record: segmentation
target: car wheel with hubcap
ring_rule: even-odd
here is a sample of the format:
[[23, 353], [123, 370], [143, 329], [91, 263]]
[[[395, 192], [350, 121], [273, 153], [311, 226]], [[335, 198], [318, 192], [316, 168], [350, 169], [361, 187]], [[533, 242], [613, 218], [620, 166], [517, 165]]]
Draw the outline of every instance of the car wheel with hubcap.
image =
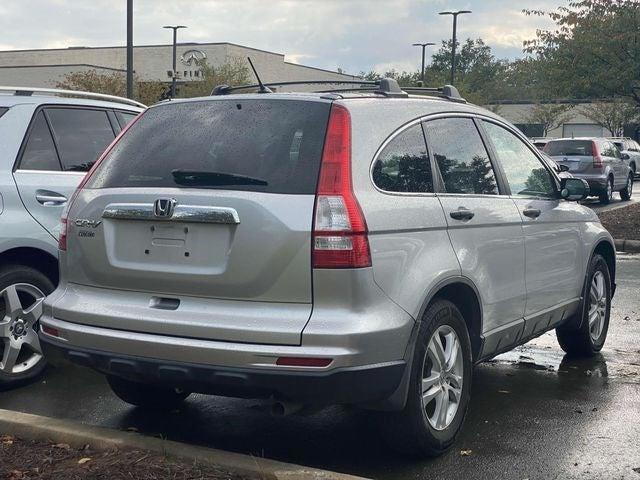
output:
[[606, 189], [603, 193], [601, 193], [599, 198], [601, 204], [609, 204], [613, 198], [613, 179], [609, 178], [607, 182]]
[[54, 287], [50, 279], [40, 272], [30, 267], [16, 265], [3, 268], [0, 272], [0, 385], [12, 385], [34, 378], [44, 369], [46, 361], [42, 353], [38, 335], [38, 322], [41, 315], [45, 296], [53, 291]]
[[596, 254], [591, 259], [588, 276], [583, 295], [582, 318], [579, 328], [559, 327], [556, 332], [559, 343], [563, 350], [569, 354], [579, 356], [593, 356], [601, 350], [605, 342], [609, 325], [611, 302], [611, 280], [608, 266], [602, 255]]
[[423, 316], [417, 336], [409, 383], [407, 402], [402, 412], [388, 412], [385, 424], [391, 439], [391, 446], [404, 454], [423, 456], [435, 456], [443, 453], [453, 444], [462, 426], [469, 401], [472, 372], [472, 360], [471, 345], [466, 324], [458, 308], [449, 300], [437, 300], [430, 305]]
[[626, 187], [622, 190], [620, 192], [621, 200], [626, 201], [630, 200], [633, 192], [633, 185], [634, 181], [633, 174], [630, 174], [627, 180], [627, 182]]

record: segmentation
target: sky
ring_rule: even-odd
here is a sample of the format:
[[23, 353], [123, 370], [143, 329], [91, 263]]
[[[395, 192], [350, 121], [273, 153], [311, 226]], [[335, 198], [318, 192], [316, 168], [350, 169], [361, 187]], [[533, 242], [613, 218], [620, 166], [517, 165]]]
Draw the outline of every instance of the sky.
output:
[[[287, 61], [329, 69], [341, 68], [348, 73], [375, 70], [419, 70], [420, 50], [410, 44], [418, 42], [440, 42], [451, 37], [451, 16], [438, 16], [439, 11], [457, 9], [473, 10], [472, 14], [459, 17], [459, 38], [483, 38], [498, 58], [513, 58], [522, 56], [522, 41], [535, 37], [536, 29], [553, 27], [548, 19], [522, 14], [523, 9], [555, 9], [568, 0], [134, 0], [134, 41], [135, 45], [171, 43], [170, 31], [160, 28], [167, 24], [183, 24], [190, 28], [179, 31], [179, 42], [230, 42], [285, 54]], [[122, 45], [126, 44], [126, 0], [0, 0], [0, 50]]]

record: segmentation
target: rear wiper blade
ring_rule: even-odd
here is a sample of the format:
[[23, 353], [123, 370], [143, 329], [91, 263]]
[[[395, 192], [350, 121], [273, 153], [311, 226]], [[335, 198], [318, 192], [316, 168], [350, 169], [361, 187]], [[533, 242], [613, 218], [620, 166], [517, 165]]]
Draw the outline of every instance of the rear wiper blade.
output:
[[242, 175], [220, 172], [184, 170], [179, 169], [171, 171], [175, 182], [180, 185], [197, 186], [214, 186], [237, 185], [246, 185], [267, 186], [268, 182], [263, 179]]

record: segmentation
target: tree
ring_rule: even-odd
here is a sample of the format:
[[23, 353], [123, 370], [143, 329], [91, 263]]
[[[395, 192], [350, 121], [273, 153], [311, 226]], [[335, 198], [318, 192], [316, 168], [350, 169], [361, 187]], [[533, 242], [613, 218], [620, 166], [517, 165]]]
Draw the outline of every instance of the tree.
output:
[[208, 96], [216, 86], [221, 85], [237, 86], [249, 83], [249, 69], [245, 60], [235, 57], [227, 57], [224, 63], [215, 66], [210, 64], [205, 59], [197, 63], [200, 68], [202, 80], [188, 82], [181, 86], [179, 90], [179, 97], [189, 97]]
[[545, 64], [545, 88], [549, 95], [577, 98], [606, 98], [621, 95], [629, 97], [640, 105], [640, 47], [640, 0], [571, 0], [568, 5], [551, 12], [525, 9], [525, 14], [549, 17], [557, 25], [553, 30], [539, 30], [536, 38], [524, 43], [525, 52], [533, 55]]
[[613, 136], [620, 137], [624, 135], [624, 127], [638, 120], [638, 105], [627, 100], [618, 97], [610, 101], [593, 103], [582, 108], [581, 112], [588, 118], [604, 128], [610, 131]]
[[572, 106], [567, 104], [546, 104], [538, 103], [525, 115], [523, 119], [525, 123], [536, 124], [542, 125], [544, 136], [546, 137], [550, 131], [556, 129], [567, 121], [569, 117], [569, 110], [571, 110]]
[[[66, 74], [61, 81], [56, 84], [56, 88], [84, 91], [119, 96], [123, 97], [126, 96], [126, 76], [121, 72], [117, 72], [101, 73], [94, 69], [91, 70], [79, 71]], [[134, 79], [134, 98], [148, 106], [159, 101], [166, 87], [163, 83], [158, 81], [155, 82], [141, 81], [136, 76]]]

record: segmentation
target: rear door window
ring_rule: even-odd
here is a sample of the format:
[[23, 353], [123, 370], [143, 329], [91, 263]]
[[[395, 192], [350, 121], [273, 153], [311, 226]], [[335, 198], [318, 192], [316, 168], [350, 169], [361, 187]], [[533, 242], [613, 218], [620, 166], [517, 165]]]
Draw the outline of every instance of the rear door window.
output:
[[180, 187], [226, 189], [291, 194], [311, 194], [315, 193], [327, 125], [331, 104], [327, 102], [275, 99], [222, 99], [163, 104], [148, 109], [112, 150], [89, 183], [88, 188], [145, 187]]
[[136, 113], [131, 112], [115, 111], [115, 114], [119, 124], [121, 128], [123, 128], [130, 122], [134, 119], [135, 119], [138, 114]]
[[433, 181], [430, 163], [422, 128], [419, 124], [413, 126], [394, 137], [385, 147], [379, 156], [374, 166], [372, 175], [375, 185], [382, 190], [390, 192], [417, 193], [433, 192]]
[[499, 193], [495, 173], [486, 150], [476, 126], [471, 118], [445, 118], [429, 121], [424, 124], [427, 142], [441, 175], [447, 193], [496, 195]]
[[56, 108], [46, 108], [47, 115], [50, 121], [63, 169], [67, 171], [88, 171], [105, 149], [115, 137], [114, 132], [105, 110], [100, 110], [73, 108]]
[[19, 169], [29, 170], [60, 171], [60, 164], [53, 139], [42, 109], [35, 116], [24, 147], [19, 165]]
[[560, 141], [552, 141], [547, 144], [544, 149], [544, 152], [551, 156], [593, 156], [593, 141], [589, 140], [562, 140]]

